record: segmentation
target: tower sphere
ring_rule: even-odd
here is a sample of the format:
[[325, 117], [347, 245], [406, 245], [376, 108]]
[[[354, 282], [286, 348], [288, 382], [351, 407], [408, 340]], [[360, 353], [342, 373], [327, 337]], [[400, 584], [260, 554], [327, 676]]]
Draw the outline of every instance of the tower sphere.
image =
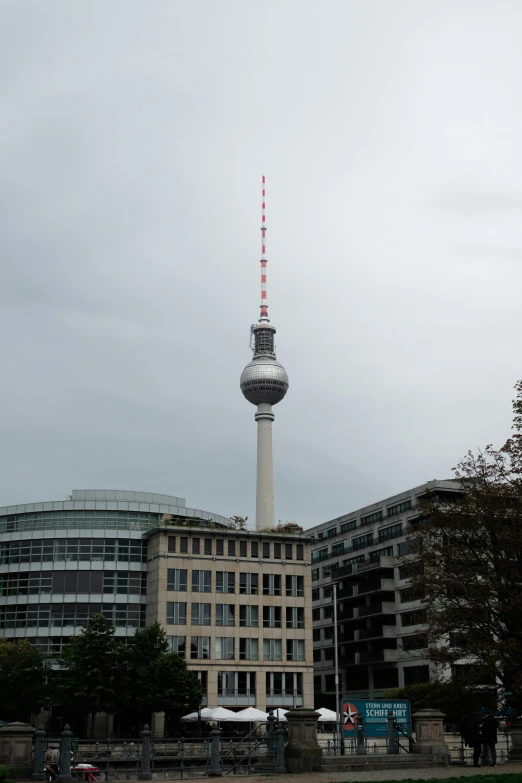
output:
[[241, 375], [240, 382], [240, 387], [243, 394], [248, 401], [255, 405], [262, 403], [276, 404], [284, 398], [289, 386], [288, 374], [282, 364], [275, 359], [265, 355], [259, 355], [247, 364]]

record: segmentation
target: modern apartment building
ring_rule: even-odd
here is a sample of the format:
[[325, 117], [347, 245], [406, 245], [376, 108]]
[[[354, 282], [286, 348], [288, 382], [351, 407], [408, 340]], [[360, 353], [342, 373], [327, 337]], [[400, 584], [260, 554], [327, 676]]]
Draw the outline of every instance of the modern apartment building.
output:
[[69, 638], [79, 633], [92, 614], [101, 612], [115, 627], [118, 637], [133, 636], [135, 629], [159, 620], [166, 630], [173, 650], [186, 657], [188, 667], [202, 680], [206, 705], [232, 708], [313, 706], [312, 626], [310, 614], [304, 610], [311, 606], [310, 538], [286, 533], [238, 530], [228, 518], [188, 507], [182, 498], [145, 493], [102, 490], [79, 490], [63, 501], [0, 508], [0, 635], [10, 639], [27, 638], [49, 657], [57, 656]]
[[441, 498], [460, 492], [458, 482], [451, 480], [434, 480], [400, 494], [349, 513], [307, 530], [312, 537], [312, 598], [314, 685], [314, 693], [335, 693], [334, 665], [333, 584], [337, 584], [338, 646], [341, 693], [378, 698], [386, 690], [430, 679], [430, 666], [426, 657], [425, 616], [419, 596], [415, 595], [409, 583], [409, 574], [415, 566], [415, 559], [410, 555], [407, 536], [412, 526], [420, 522], [418, 502], [428, 489]]

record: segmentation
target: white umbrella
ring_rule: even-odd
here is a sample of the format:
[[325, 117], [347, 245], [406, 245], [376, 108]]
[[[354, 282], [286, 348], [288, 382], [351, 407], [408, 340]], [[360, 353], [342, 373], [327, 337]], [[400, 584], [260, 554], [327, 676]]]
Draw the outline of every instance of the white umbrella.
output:
[[209, 721], [237, 721], [242, 719], [237, 717], [237, 713], [222, 707], [218, 707], [211, 710], [210, 711], [211, 714], [204, 718]]
[[326, 708], [320, 708], [315, 711], [319, 713], [322, 717], [318, 718], [318, 722], [337, 722], [337, 716], [335, 712]]
[[275, 717], [281, 722], [285, 722], [287, 721], [286, 717], [285, 717], [288, 711], [289, 710], [281, 709], [283, 708], [278, 708], [273, 710], [274, 717]]
[[[199, 715], [197, 711], [189, 714], [181, 718], [182, 721], [191, 722], [195, 722], [199, 720]], [[206, 720], [210, 719], [206, 716], [212, 713], [212, 711], [210, 708], [203, 708], [200, 713], [201, 720]]]
[[235, 712], [236, 718], [246, 722], [261, 722], [266, 723], [268, 718], [267, 713], [257, 709], [253, 707], [248, 707], [236, 713]]

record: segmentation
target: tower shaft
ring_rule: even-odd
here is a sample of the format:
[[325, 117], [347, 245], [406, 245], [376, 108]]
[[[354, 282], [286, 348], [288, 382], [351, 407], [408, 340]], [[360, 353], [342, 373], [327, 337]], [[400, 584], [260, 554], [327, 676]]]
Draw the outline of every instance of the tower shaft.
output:
[[270, 529], [274, 527], [275, 522], [274, 515], [274, 491], [272, 437], [272, 424], [274, 417], [271, 404], [259, 402], [255, 416], [257, 423], [257, 469], [256, 492], [256, 530]]

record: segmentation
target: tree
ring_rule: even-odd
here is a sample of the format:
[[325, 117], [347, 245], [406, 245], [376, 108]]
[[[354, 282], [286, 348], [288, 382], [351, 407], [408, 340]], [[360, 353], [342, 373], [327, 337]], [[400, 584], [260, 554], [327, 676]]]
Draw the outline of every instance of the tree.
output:
[[429, 493], [421, 503], [421, 521], [412, 532], [411, 545], [422, 565], [411, 570], [412, 588], [424, 597], [428, 626], [429, 658], [439, 665], [455, 665], [469, 683], [500, 683], [505, 690], [513, 692], [522, 687], [522, 472], [522, 381], [515, 386], [513, 434], [498, 451], [491, 444], [477, 454], [469, 451], [454, 470], [460, 491], [450, 497]]
[[202, 690], [196, 675], [188, 671], [184, 657], [169, 651], [167, 636], [160, 623], [156, 622], [147, 628], [136, 631], [129, 647], [129, 669], [132, 680], [132, 688], [130, 692], [130, 707], [138, 712], [141, 722], [153, 712], [191, 711], [198, 708], [201, 702]]
[[58, 689], [58, 697], [61, 703], [69, 709], [91, 713], [93, 722], [96, 712], [105, 712], [112, 715], [125, 706], [127, 697], [128, 673], [126, 648], [122, 643], [114, 638], [115, 630], [101, 613], [91, 617], [87, 626], [64, 647], [61, 659], [62, 670], [60, 674]]
[[230, 519], [234, 526], [239, 530], [246, 530], [246, 524], [248, 520], [248, 516], [244, 517], [235, 515], [230, 517]]
[[0, 637], [0, 719], [12, 721], [26, 721], [32, 713], [37, 715], [48, 700], [48, 677], [49, 669], [39, 651], [25, 639], [12, 643]]
[[428, 682], [411, 684], [402, 688], [387, 691], [384, 695], [386, 699], [401, 700], [410, 700], [412, 713], [425, 708], [440, 709], [446, 716], [446, 722], [459, 724], [463, 718], [472, 718], [477, 716], [481, 707], [492, 707], [496, 706], [490, 703], [490, 694], [482, 692], [474, 688], [468, 687], [458, 681], [436, 679]]

